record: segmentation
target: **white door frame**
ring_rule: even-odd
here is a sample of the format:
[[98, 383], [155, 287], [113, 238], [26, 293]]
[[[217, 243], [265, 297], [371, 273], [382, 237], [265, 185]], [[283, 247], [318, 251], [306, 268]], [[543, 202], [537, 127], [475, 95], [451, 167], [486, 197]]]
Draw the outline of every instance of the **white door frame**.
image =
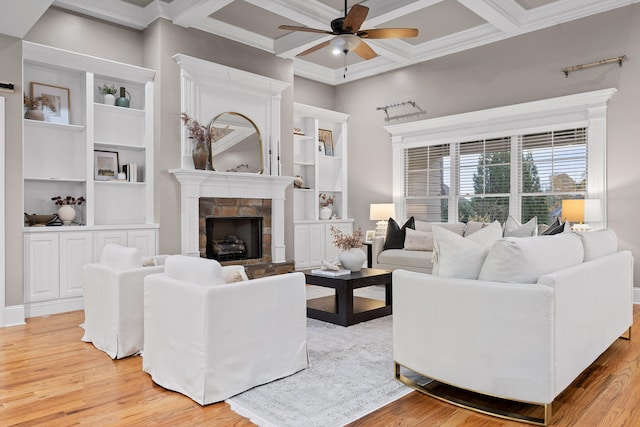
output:
[[5, 98], [0, 96], [0, 183], [0, 268], [0, 327], [5, 326], [5, 314], [6, 310], [5, 303], [5, 276], [6, 278], [5, 261], [6, 252], [5, 249], [5, 219], [6, 215], [5, 208], [5, 173], [6, 169], [5, 160]]

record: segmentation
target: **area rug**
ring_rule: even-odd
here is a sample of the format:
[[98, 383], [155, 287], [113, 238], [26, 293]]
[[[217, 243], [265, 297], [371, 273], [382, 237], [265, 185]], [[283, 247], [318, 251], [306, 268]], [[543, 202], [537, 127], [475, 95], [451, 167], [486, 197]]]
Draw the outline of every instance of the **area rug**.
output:
[[311, 319], [307, 319], [307, 336], [310, 364], [308, 368], [293, 375], [252, 389], [227, 400], [233, 410], [261, 427], [314, 427], [336, 427], [345, 425], [409, 393], [412, 389], [394, 379], [392, 349], [392, 315], [347, 327], [343, 327]]

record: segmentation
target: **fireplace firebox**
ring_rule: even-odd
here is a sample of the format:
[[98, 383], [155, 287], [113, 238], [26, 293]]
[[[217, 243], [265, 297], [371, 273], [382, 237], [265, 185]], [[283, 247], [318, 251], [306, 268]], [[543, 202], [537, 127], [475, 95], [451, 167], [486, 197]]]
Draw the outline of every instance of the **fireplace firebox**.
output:
[[209, 216], [205, 218], [206, 224], [206, 254], [207, 258], [214, 259], [221, 262], [226, 261], [257, 259], [262, 258], [263, 217], [217, 217]]

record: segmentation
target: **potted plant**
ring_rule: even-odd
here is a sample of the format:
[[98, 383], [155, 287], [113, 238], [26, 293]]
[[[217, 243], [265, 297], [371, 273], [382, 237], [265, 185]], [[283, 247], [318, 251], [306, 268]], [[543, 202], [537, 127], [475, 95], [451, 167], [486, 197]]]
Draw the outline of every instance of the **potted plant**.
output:
[[37, 97], [32, 97], [24, 93], [23, 98], [24, 104], [27, 109], [25, 113], [24, 118], [33, 120], [44, 121], [44, 114], [42, 110], [46, 107], [50, 109], [53, 112], [55, 112], [57, 108], [53, 100], [49, 95], [43, 94]]
[[71, 196], [67, 196], [63, 199], [61, 196], [56, 196], [51, 199], [59, 207], [58, 212], [58, 216], [64, 225], [70, 225], [76, 216], [75, 205], [80, 205], [86, 200], [83, 196], [76, 198]]
[[325, 193], [319, 193], [319, 210], [320, 208], [319, 215], [320, 219], [325, 220], [330, 219], [333, 212], [333, 208], [334, 200], [333, 196], [330, 196]]
[[363, 251], [359, 249], [363, 246], [362, 240], [363, 236], [362, 231], [359, 227], [353, 234], [344, 234], [339, 228], [332, 225], [330, 229], [334, 244], [340, 251], [338, 258], [343, 268], [347, 269], [353, 272], [359, 271], [362, 267], [366, 259], [366, 256]]
[[98, 86], [98, 89], [101, 94], [103, 94], [104, 98], [103, 99], [103, 103], [107, 105], [115, 105], [115, 101], [116, 101], [115, 95], [117, 91], [116, 87], [112, 84], [113, 85], [107, 85], [106, 83], [101, 86]]
[[206, 170], [207, 160], [209, 159], [210, 145], [209, 131], [207, 127], [201, 124], [186, 113], [182, 113], [181, 118], [182, 122], [189, 132], [190, 136], [189, 136], [193, 141], [192, 152], [192, 156], [195, 169], [202, 170]]

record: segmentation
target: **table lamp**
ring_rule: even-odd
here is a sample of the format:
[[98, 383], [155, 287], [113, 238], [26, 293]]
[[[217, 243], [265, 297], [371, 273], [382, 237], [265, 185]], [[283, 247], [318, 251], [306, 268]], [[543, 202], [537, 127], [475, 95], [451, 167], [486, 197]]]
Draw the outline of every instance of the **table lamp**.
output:
[[602, 220], [600, 199], [568, 199], [562, 201], [562, 218], [566, 221], [572, 223], [572, 231], [587, 231], [591, 229], [591, 226], [583, 222], [596, 222]]
[[395, 217], [395, 205], [392, 203], [385, 203], [381, 204], [370, 204], [370, 220], [377, 221], [376, 226], [376, 236], [386, 236], [387, 227], [389, 218]]

